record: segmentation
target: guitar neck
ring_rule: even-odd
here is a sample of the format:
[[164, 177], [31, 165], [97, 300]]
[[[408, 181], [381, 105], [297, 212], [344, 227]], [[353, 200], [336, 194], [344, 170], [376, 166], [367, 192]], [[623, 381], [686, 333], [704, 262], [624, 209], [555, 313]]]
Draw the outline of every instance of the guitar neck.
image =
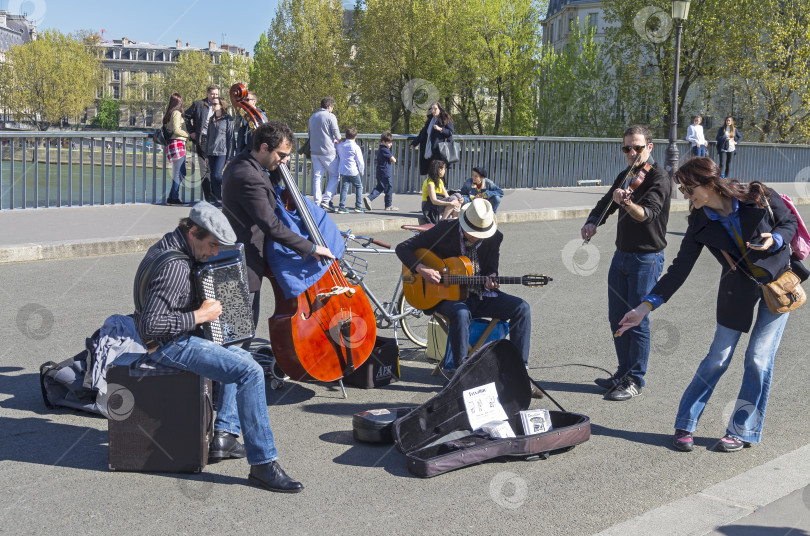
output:
[[[465, 275], [443, 274], [442, 277], [442, 283], [445, 283], [453, 285], [484, 285], [488, 278], [485, 276], [473, 276]], [[523, 280], [522, 276], [498, 276], [493, 279], [499, 284], [522, 284]]]

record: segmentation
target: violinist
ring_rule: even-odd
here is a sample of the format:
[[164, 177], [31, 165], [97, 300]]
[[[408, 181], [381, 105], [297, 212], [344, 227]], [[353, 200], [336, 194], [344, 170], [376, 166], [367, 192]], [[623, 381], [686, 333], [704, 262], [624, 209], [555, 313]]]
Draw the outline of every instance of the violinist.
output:
[[261, 281], [265, 270], [265, 239], [269, 238], [283, 244], [304, 257], [314, 255], [319, 258], [335, 259], [328, 248], [316, 245], [284, 225], [275, 214], [277, 202], [275, 188], [281, 180], [278, 167], [288, 161], [294, 140], [294, 135], [287, 125], [277, 120], [260, 125], [253, 134], [253, 149], [239, 154], [228, 166], [223, 176], [223, 210], [236, 233], [237, 241], [244, 244], [250, 294], [252, 302], [254, 326], [258, 324]]
[[[588, 241], [611, 214], [618, 212], [616, 247], [608, 275], [608, 307], [610, 327], [612, 335], [620, 328], [619, 323], [629, 306], [639, 303], [660, 277], [664, 263], [664, 252], [672, 186], [668, 174], [652, 158], [652, 133], [645, 125], [633, 125], [624, 132], [622, 149], [629, 167], [619, 174], [609, 190], [590, 213], [581, 231], [582, 238]], [[649, 321], [645, 320], [627, 332], [628, 337], [613, 338], [618, 364], [616, 372], [610, 378], [597, 378], [594, 383], [606, 390], [606, 399], [617, 401], [628, 400], [640, 394], [643, 386], [650, 349]]]

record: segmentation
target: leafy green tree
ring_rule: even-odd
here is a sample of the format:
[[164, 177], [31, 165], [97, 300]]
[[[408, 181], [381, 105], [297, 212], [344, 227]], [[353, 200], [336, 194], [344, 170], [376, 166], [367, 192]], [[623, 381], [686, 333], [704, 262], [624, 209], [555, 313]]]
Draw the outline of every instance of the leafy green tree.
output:
[[145, 117], [151, 113], [153, 117], [157, 115], [162, 115], [161, 104], [165, 109], [165, 103], [159, 102], [162, 97], [162, 87], [163, 81], [162, 76], [156, 73], [150, 75], [143, 72], [131, 74], [124, 88], [121, 104], [127, 108], [130, 114], [138, 115], [142, 117], [145, 125]]
[[47, 130], [51, 125], [58, 124], [64, 118], [77, 116], [87, 107], [93, 104], [95, 93], [101, 84], [101, 65], [95, 54], [85, 46], [80, 39], [54, 30], [47, 30], [41, 34], [37, 40], [21, 45], [13, 46], [6, 52], [5, 61], [0, 67], [0, 84], [6, 105], [18, 121], [25, 121], [35, 124], [39, 130]]
[[219, 57], [219, 61], [214, 65], [213, 74], [214, 84], [221, 88], [220, 96], [224, 98], [229, 98], [228, 93], [231, 86], [236, 83], [241, 83], [248, 86], [250, 73], [251, 63], [250, 59], [242, 56], [235, 56], [228, 53], [224, 53]]
[[[376, 108], [381, 118], [386, 117], [392, 132], [406, 132], [421, 128], [430, 101], [440, 100], [447, 109], [454, 91], [453, 82], [456, 76], [452, 68], [454, 62], [449, 51], [454, 43], [461, 40], [459, 17], [463, 4], [462, 0], [413, 0], [406, 2], [398, 0], [358, 0], [355, 11], [356, 32], [353, 38], [355, 57], [354, 65], [357, 76], [357, 94], [361, 103]], [[412, 124], [411, 117], [415, 112], [416, 118]]]
[[[734, 71], [728, 73], [728, 86], [738, 98], [737, 110], [728, 112], [744, 118], [746, 139], [752, 141], [787, 143], [807, 143], [810, 139], [810, 33], [810, 3], [794, 0], [758, 0], [754, 2], [745, 2], [734, 16], [733, 39], [728, 50]], [[753, 30], [745, 21], [758, 20], [756, 30], [760, 36], [740, 35]]]
[[118, 100], [112, 98], [109, 94], [105, 93], [101, 100], [97, 103], [97, 115], [90, 120], [92, 126], [105, 130], [116, 130], [119, 128], [120, 114], [121, 116], [120, 104]]
[[473, 132], [483, 134], [485, 129], [495, 135], [500, 134], [503, 126], [510, 135], [523, 135], [532, 133], [534, 125], [532, 114], [534, 98], [533, 83], [540, 51], [540, 20], [547, 7], [547, 1], [503, 0], [489, 0], [485, 2], [464, 4], [458, 15], [461, 38], [454, 41], [458, 45], [451, 51], [456, 55], [451, 64], [459, 75], [456, 79], [456, 109], [461, 113]]
[[336, 112], [342, 124], [347, 124], [347, 113], [352, 89], [345, 81], [351, 78], [348, 40], [343, 29], [343, 8], [340, 0], [281, 0], [270, 28], [257, 48], [254, 68], [251, 74], [251, 89], [257, 92], [268, 116], [285, 121], [296, 131], [306, 130], [308, 118], [318, 107], [320, 100], [328, 95], [337, 101]]
[[214, 70], [214, 65], [209, 54], [203, 51], [187, 51], [181, 53], [177, 61], [168, 68], [163, 79], [162, 89], [163, 103], [167, 102], [172, 93], [179, 93], [188, 107], [192, 101], [204, 98], [206, 94], [206, 87], [212, 84], [212, 78]]
[[551, 136], [620, 136], [622, 131], [622, 119], [617, 113], [615, 83], [603, 46], [594, 39], [595, 29], [582, 27], [578, 20], [572, 23], [568, 41], [559, 52], [550, 47], [544, 48], [537, 72], [538, 99], [536, 111], [537, 134]]
[[[605, 22], [611, 25], [606, 30], [606, 43], [619, 89], [617, 101], [623, 107], [620, 111], [626, 122], [642, 121], [663, 129], [670, 121], [672, 83], [674, 76], [674, 29], [671, 17], [671, 0], [603, 0]], [[680, 75], [678, 94], [679, 110], [692, 87], [701, 82], [703, 92], [716, 93], [716, 85], [726, 67], [722, 59], [727, 57], [729, 30], [727, 18], [740, 4], [759, 0], [742, 0], [729, 9], [729, 3], [723, 0], [704, 0], [691, 3], [688, 19], [683, 24]]]

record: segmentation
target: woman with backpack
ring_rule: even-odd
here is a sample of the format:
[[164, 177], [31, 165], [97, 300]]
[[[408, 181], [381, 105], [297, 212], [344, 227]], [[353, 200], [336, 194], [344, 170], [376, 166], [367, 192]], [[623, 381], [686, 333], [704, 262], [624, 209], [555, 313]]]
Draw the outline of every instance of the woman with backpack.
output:
[[761, 283], [772, 282], [790, 268], [790, 243], [797, 230], [797, 219], [777, 193], [758, 181], [745, 184], [722, 178], [719, 167], [708, 157], [695, 157], [679, 168], [675, 176], [679, 189], [690, 202], [688, 226], [676, 257], [665, 274], [639, 304], [621, 319], [617, 337], [641, 322], [647, 314], [665, 304], [685, 282], [705, 246], [722, 267], [717, 297], [715, 334], [708, 353], [699, 364], [695, 376], [682, 395], [675, 423], [674, 449], [687, 452], [694, 450], [693, 434], [708, 401], [720, 379], [730, 365], [736, 346], [744, 332], [750, 332], [744, 358], [742, 384], [725, 434], [716, 444], [717, 451], [733, 453], [760, 441], [771, 383], [774, 361], [789, 314], [772, 312], [762, 297]]
[[163, 125], [169, 133], [170, 139], [166, 149], [167, 159], [173, 164], [172, 175], [172, 186], [165, 204], [172, 205], [184, 204], [179, 197], [180, 186], [186, 175], [186, 143], [189, 137], [185, 124], [183, 113], [184, 108], [182, 96], [177, 93], [172, 93], [163, 118]]

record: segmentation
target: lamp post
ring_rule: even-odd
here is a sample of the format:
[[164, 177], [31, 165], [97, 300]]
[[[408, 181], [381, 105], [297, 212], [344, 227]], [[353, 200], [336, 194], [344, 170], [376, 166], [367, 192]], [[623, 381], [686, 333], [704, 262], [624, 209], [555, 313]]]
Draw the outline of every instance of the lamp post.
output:
[[679, 153], [677, 146], [678, 101], [679, 70], [680, 68], [680, 48], [682, 28], [683, 21], [687, 18], [690, 5], [690, 0], [672, 0], [672, 17], [676, 24], [676, 35], [675, 54], [674, 71], [671, 106], [671, 120], [669, 138], [669, 145], [667, 151], [667, 165], [671, 178], [678, 169]]

